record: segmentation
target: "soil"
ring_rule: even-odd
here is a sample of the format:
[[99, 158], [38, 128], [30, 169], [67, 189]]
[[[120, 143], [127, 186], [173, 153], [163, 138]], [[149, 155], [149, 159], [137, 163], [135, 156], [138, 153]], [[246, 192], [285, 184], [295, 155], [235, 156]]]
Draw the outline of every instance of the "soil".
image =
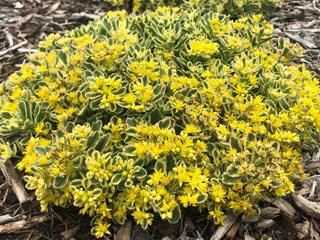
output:
[[[50, 33], [71, 29], [99, 17], [112, 8], [109, 4], [102, 0], [19, 0], [0, 0], [0, 82], [6, 80], [8, 76], [19, 68], [26, 60], [26, 56], [36, 50], [38, 42], [43, 39]], [[35, 200], [28, 209], [22, 209], [16, 196], [6, 179], [0, 171], [0, 240], [73, 239], [95, 239], [90, 233], [90, 217], [78, 214], [78, 209], [72, 208], [65, 209], [59, 208], [50, 209], [47, 213], [40, 213], [38, 204]], [[320, 228], [319, 217], [309, 213], [290, 196], [279, 203], [272, 202], [261, 206], [262, 210], [260, 217], [245, 218], [240, 215], [231, 226], [223, 239], [243, 239], [247, 240], [258, 239], [264, 240], [299, 239], [320, 239]], [[286, 37], [300, 44], [305, 50], [305, 56], [298, 61], [305, 64], [320, 77], [320, 1], [296, 0], [285, 0], [282, 6], [270, 16], [271, 23], [275, 26], [277, 36]], [[185, 216], [179, 224], [171, 225], [162, 221], [155, 221], [154, 225], [145, 231], [137, 226], [132, 226], [131, 239], [137, 240], [156, 239], [212, 239], [217, 230], [216, 226], [206, 218], [206, 214], [198, 215], [194, 209], [188, 209], [183, 216]], [[304, 166], [309, 175], [308, 179], [299, 185], [297, 193], [302, 195], [307, 201], [320, 202], [320, 152], [318, 148], [315, 152], [304, 153]], [[23, 220], [30, 224], [25, 224], [23, 228], [10, 233], [4, 233], [2, 226], [9, 223], [1, 222], [6, 214], [15, 217], [10, 223]], [[33, 217], [44, 216], [44, 222], [29, 223]], [[117, 233], [119, 227], [114, 227], [113, 232]], [[126, 239], [120, 237], [116, 239]]]

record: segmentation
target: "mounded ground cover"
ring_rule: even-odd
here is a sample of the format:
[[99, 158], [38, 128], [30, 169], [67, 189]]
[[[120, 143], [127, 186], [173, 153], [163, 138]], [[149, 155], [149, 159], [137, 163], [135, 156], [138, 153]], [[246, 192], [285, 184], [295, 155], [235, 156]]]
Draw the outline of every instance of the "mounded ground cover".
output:
[[181, 208], [196, 207], [207, 209], [217, 224], [221, 223], [227, 213], [244, 211], [248, 214], [256, 211], [258, 202], [269, 197], [282, 196], [294, 190], [294, 182], [303, 176], [302, 167], [299, 162], [302, 148], [312, 148], [317, 139], [319, 124], [316, 120], [319, 103], [319, 89], [316, 79], [302, 66], [295, 66], [290, 62], [302, 50], [286, 41], [280, 40], [277, 47], [271, 43], [273, 31], [271, 26], [258, 15], [233, 21], [222, 15], [209, 13], [204, 15], [199, 11], [184, 12], [178, 9], [161, 8], [156, 13], [137, 16], [125, 16], [124, 12], [110, 13], [107, 17], [61, 36], [57, 34], [51, 36], [39, 45], [40, 53], [30, 56], [30, 63], [26, 64], [3, 85], [3, 101], [1, 131], [5, 140], [2, 145], [3, 156], [23, 156], [17, 167], [26, 172], [27, 188], [34, 189], [44, 211], [48, 204], [63, 206], [73, 205], [95, 217], [94, 234], [99, 237], [108, 232], [110, 222], [115, 221], [121, 224], [130, 215], [145, 228], [156, 218], [166, 219], [174, 223], [180, 220]]

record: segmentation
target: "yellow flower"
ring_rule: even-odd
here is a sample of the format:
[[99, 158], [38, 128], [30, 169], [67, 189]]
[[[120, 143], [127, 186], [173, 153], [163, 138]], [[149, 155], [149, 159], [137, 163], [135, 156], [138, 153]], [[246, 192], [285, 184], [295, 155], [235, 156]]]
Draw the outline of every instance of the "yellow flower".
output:
[[150, 179], [146, 182], [150, 185], [155, 185], [153, 186], [159, 185], [162, 181], [165, 175], [164, 174], [161, 170], [160, 171], [156, 171], [152, 174], [150, 175]]
[[145, 229], [147, 226], [152, 224], [153, 216], [151, 213], [149, 213], [139, 210], [141, 209], [136, 209], [132, 214], [132, 215], [136, 222], [142, 226]]
[[18, 106], [17, 102], [11, 102], [13, 103], [9, 102], [5, 102], [5, 104], [3, 105], [1, 110], [4, 111], [10, 112], [14, 112], [16, 111]]
[[156, 81], [160, 75], [158, 71], [155, 69], [158, 67], [158, 63], [154, 61], [148, 61], [144, 60], [140, 62], [138, 61], [133, 62], [129, 67], [129, 70], [133, 73], [138, 76], [146, 76], [152, 81]]
[[111, 219], [112, 217], [111, 213], [111, 209], [108, 207], [106, 203], [101, 203], [103, 204], [100, 204], [96, 211], [97, 213], [98, 214], [104, 217], [109, 218]]
[[216, 224], [223, 224], [227, 215], [225, 215], [223, 211], [221, 211], [220, 207], [214, 207], [216, 208], [208, 213], [213, 217], [215, 225]]
[[198, 133], [200, 130], [196, 125], [192, 124], [188, 124], [184, 127], [186, 128], [182, 131], [187, 134], [192, 133]]
[[0, 143], [0, 165], [4, 164], [12, 155], [13, 153], [11, 149], [8, 145], [9, 144]]
[[102, 220], [97, 220], [96, 226], [94, 227], [92, 231], [97, 238], [101, 238], [106, 234], [111, 234], [109, 228], [111, 224], [103, 222]]
[[219, 18], [215, 17], [210, 20], [210, 24], [212, 28], [212, 33], [218, 36], [222, 36], [229, 32], [231, 29], [232, 28], [228, 25], [223, 23]]
[[85, 34], [85, 35], [75, 38], [74, 40], [76, 44], [76, 46], [78, 50], [82, 50], [87, 46], [90, 44], [92, 44], [94, 41], [94, 39], [92, 35]]
[[39, 134], [46, 135], [50, 132], [46, 129], [44, 129], [45, 125], [44, 122], [39, 123], [36, 127], [35, 130], [36, 135], [41, 135]]
[[175, 177], [178, 181], [180, 186], [182, 186], [183, 183], [188, 182], [190, 178], [188, 173], [186, 167], [184, 167], [181, 165], [176, 167], [172, 170], [176, 173]]
[[212, 188], [211, 197], [213, 200], [214, 201], [218, 203], [223, 202], [225, 202], [224, 198], [226, 197], [226, 193], [222, 186], [220, 185], [214, 185]]
[[214, 54], [218, 52], [219, 44], [211, 41], [207, 39], [200, 39], [198, 40], [194, 40], [190, 41], [190, 48], [189, 53], [194, 54], [206, 56], [209, 56]]
[[263, 16], [260, 14], [256, 14], [252, 16], [252, 17], [255, 22], [259, 22], [262, 18]]
[[178, 198], [180, 202], [183, 206], [184, 207], [192, 206], [196, 206], [198, 197], [199, 197], [199, 194], [193, 194], [195, 195], [187, 194], [189, 195], [179, 196]]

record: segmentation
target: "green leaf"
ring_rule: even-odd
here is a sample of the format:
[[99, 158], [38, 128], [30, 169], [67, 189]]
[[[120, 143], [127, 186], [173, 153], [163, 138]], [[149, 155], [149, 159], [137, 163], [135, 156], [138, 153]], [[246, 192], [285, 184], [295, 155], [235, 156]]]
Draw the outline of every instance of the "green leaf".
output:
[[166, 162], [162, 160], [157, 160], [155, 164], [155, 171], [163, 171], [161, 172], [166, 173]]
[[106, 148], [109, 142], [110, 136], [110, 134], [108, 133], [101, 137], [95, 148], [97, 150], [101, 152], [103, 152]]
[[190, 124], [192, 122], [190, 118], [185, 114], [182, 115], [182, 120], [185, 125]]
[[132, 186], [133, 182], [131, 179], [127, 179], [124, 184], [126, 188], [128, 188]]
[[56, 189], [61, 189], [67, 185], [69, 178], [69, 174], [63, 177], [56, 177], [53, 182], [53, 187]]
[[92, 191], [93, 195], [93, 196], [98, 197], [102, 194], [102, 190], [100, 188], [96, 188]]
[[128, 126], [131, 127], [136, 127], [138, 125], [138, 121], [136, 119], [132, 118], [127, 118], [127, 120], [126, 121]]
[[61, 51], [58, 53], [58, 55], [59, 57], [64, 64], [67, 65], [67, 54], [65, 52]]
[[79, 171], [80, 176], [84, 179], [87, 179], [87, 174], [86, 176], [87, 172], [87, 169], [83, 167], [80, 167], [78, 171]]
[[273, 149], [274, 148], [278, 151], [280, 151], [280, 143], [278, 142], [274, 142], [272, 145]]
[[220, 157], [220, 152], [216, 147], [214, 150], [213, 148], [211, 155], [212, 153], [213, 161], [217, 166], [219, 163], [219, 159], [220, 161], [219, 155]]
[[147, 172], [144, 168], [140, 168], [137, 172], [134, 173], [134, 176], [138, 179], [142, 179], [146, 177], [147, 176]]
[[154, 103], [162, 99], [165, 95], [164, 93], [160, 93], [156, 95], [155, 95], [153, 99], [152, 100]]
[[207, 144], [207, 151], [210, 153], [215, 149], [214, 144], [210, 142], [208, 143]]
[[71, 186], [72, 186], [79, 189], [80, 188], [82, 187], [82, 181], [80, 179], [76, 179], [71, 182]]
[[264, 160], [260, 157], [257, 157], [253, 156], [254, 158], [252, 161], [257, 168], [265, 166], [265, 161], [262, 161]]
[[32, 121], [28, 119], [25, 121], [24, 121], [23, 125], [23, 129], [31, 129], [29, 128], [33, 129], [34, 127], [34, 125]]
[[141, 223], [141, 227], [144, 231], [145, 230], [149, 227], [148, 226], [147, 220], [143, 220], [142, 225]]
[[287, 55], [290, 51], [289, 48], [285, 47], [283, 50], [283, 55]]
[[206, 194], [202, 194], [204, 195], [199, 195], [197, 199], [197, 203], [200, 204], [204, 203], [207, 199], [208, 195]]
[[175, 224], [179, 222], [181, 218], [181, 210], [179, 206], [175, 208], [172, 213], [172, 218], [168, 220], [171, 224]]
[[221, 175], [221, 171], [219, 167], [216, 167], [214, 170], [214, 176], [218, 178], [220, 178]]
[[25, 122], [28, 118], [28, 114], [27, 105], [25, 101], [20, 101], [18, 106], [19, 106], [20, 115], [23, 122]]
[[82, 179], [82, 185], [86, 191], [87, 190], [92, 186], [92, 181], [90, 179], [86, 178]]
[[73, 129], [75, 126], [76, 125], [72, 122], [68, 122], [66, 125], [66, 127], [65, 127], [67, 132], [70, 133], [71, 133]]
[[99, 110], [100, 109], [100, 105], [101, 99], [99, 98], [97, 99], [96, 99], [90, 102], [90, 108], [93, 110]]
[[121, 218], [114, 216], [115, 221], [120, 225], [123, 225], [125, 222], [125, 218]]
[[222, 182], [227, 185], [232, 185], [236, 183], [236, 182], [239, 178], [234, 177], [230, 177], [227, 173], [223, 173], [225, 174], [222, 174]]
[[119, 161], [122, 161], [122, 158], [118, 155], [116, 156], [110, 159], [112, 160], [110, 162], [112, 166], [114, 166], [118, 165]]
[[126, 188], [124, 183], [126, 182], [124, 181], [122, 181], [116, 186], [118, 191], [122, 191], [121, 192], [125, 190]]
[[164, 92], [164, 91], [166, 87], [160, 84], [158, 84], [154, 87], [154, 91], [155, 95], [157, 95], [163, 92]]
[[284, 47], [284, 39], [283, 38], [279, 38], [278, 41], [278, 45], [280, 49], [283, 49]]
[[123, 154], [126, 156], [133, 156], [133, 154], [132, 154], [135, 150], [135, 146], [133, 145], [129, 145], [123, 148]]
[[238, 138], [231, 136], [230, 141], [230, 143], [231, 147], [237, 150], [237, 152], [241, 152], [242, 151], [242, 147]]
[[97, 121], [92, 124], [92, 129], [93, 131], [97, 131], [97, 132], [101, 131], [102, 127], [102, 122], [103, 121], [99, 120]]
[[269, 185], [273, 188], [278, 188], [282, 186], [283, 184], [283, 183], [279, 181], [273, 180], [272, 182], [271, 180], [271, 185]]
[[58, 138], [62, 138], [64, 136], [64, 132], [60, 130], [58, 130], [56, 131], [56, 135]]
[[149, 116], [149, 120], [151, 124], [155, 124], [161, 120], [162, 116], [160, 110], [157, 108], [156, 108], [153, 110], [149, 113], [148, 112]]
[[285, 110], [289, 110], [290, 106], [288, 102], [287, 103], [286, 99], [283, 98], [279, 100], [279, 104], [282, 109]]
[[238, 173], [236, 172], [238, 172], [237, 168], [233, 165], [229, 165], [226, 170], [226, 173], [231, 177], [239, 177]]
[[166, 119], [161, 119], [163, 120], [159, 121], [159, 127], [162, 129], [166, 129], [164, 128], [170, 129], [172, 126], [172, 120], [169, 118], [164, 118]]
[[20, 142], [23, 146], [24, 145], [28, 144], [29, 140], [31, 139], [32, 135], [31, 133], [27, 133], [27, 135], [23, 138], [20, 140]]
[[176, 160], [174, 156], [170, 155], [169, 155], [166, 161], [167, 163], [167, 172], [173, 171], [171, 170], [176, 167]]
[[135, 136], [136, 134], [136, 128], [134, 127], [130, 127], [126, 129], [126, 132], [127, 136]]
[[111, 183], [114, 185], [118, 185], [123, 179], [122, 173], [118, 173], [114, 175], [111, 179]]
[[85, 97], [90, 100], [96, 99], [101, 96], [101, 94], [97, 92], [89, 92], [85, 94]]
[[98, 132], [94, 132], [88, 139], [88, 144], [87, 142], [88, 149], [94, 148], [97, 144], [99, 140], [99, 134]]
[[126, 88], [125, 87], [121, 87], [121, 88], [112, 92], [116, 95], [122, 95], [126, 92]]
[[13, 116], [11, 112], [2, 112], [1, 115], [2, 118], [7, 119], [11, 119]]
[[82, 160], [82, 156], [78, 156], [72, 159], [71, 160], [74, 168], [77, 169], [81, 166]]
[[270, 99], [266, 99], [265, 102], [265, 103], [271, 107], [275, 110], [277, 110], [277, 107], [275, 103], [273, 103], [275, 102]]
[[247, 137], [247, 141], [252, 142], [256, 140], [256, 138], [255, 134], [251, 133], [248, 133]]
[[112, 116], [109, 122], [115, 125], [118, 124], [118, 117], [114, 116]]
[[37, 153], [41, 155], [44, 155], [51, 150], [49, 149], [51, 148], [47, 147], [39, 146], [35, 146], [35, 148], [34, 148]]
[[117, 109], [117, 105], [113, 103], [110, 103], [109, 108], [109, 109], [111, 112], [115, 112]]

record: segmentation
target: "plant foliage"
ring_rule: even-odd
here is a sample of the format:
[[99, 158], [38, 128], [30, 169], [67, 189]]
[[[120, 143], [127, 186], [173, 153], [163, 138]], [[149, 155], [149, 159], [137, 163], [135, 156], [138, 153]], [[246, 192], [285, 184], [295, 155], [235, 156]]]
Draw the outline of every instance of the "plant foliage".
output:
[[230, 15], [234, 18], [239, 18], [245, 14], [249, 14], [260, 13], [269, 14], [271, 10], [280, 5], [281, 0], [131, 0], [133, 1], [125, 0], [105, 0], [114, 6], [123, 7], [130, 11], [137, 12], [141, 12], [147, 10], [154, 10], [158, 7], [163, 6], [169, 6], [174, 7], [179, 6], [188, 9], [193, 9], [198, 8], [205, 12], [209, 10], [215, 12], [222, 13]]
[[259, 15], [232, 20], [223, 15], [192, 10], [188, 11], [163, 7], [152, 13], [126, 16], [125, 12], [111, 12], [105, 17], [64, 35], [54, 34], [39, 44], [39, 52], [31, 55], [28, 62], [6, 82], [1, 85], [1, 119], [0, 134], [3, 140], [0, 150], [2, 157], [7, 158], [14, 152], [23, 159], [17, 164], [19, 169], [24, 171], [28, 189], [34, 189], [43, 211], [47, 210], [48, 204], [66, 207], [72, 205], [80, 208], [81, 213], [94, 217], [92, 233], [99, 237], [110, 233], [109, 226], [114, 221], [121, 224], [131, 215], [144, 229], [158, 216], [173, 223], [180, 221], [182, 208], [195, 207], [207, 210], [217, 224], [222, 223], [228, 211], [252, 213], [258, 208], [257, 203], [270, 197], [280, 197], [294, 190], [294, 180], [304, 176], [300, 161], [302, 148], [312, 148], [318, 139], [320, 127], [320, 95], [319, 83], [303, 65], [292, 65], [292, 56], [299, 56], [301, 49], [280, 38], [276, 48], [272, 42], [273, 32], [272, 26]]

